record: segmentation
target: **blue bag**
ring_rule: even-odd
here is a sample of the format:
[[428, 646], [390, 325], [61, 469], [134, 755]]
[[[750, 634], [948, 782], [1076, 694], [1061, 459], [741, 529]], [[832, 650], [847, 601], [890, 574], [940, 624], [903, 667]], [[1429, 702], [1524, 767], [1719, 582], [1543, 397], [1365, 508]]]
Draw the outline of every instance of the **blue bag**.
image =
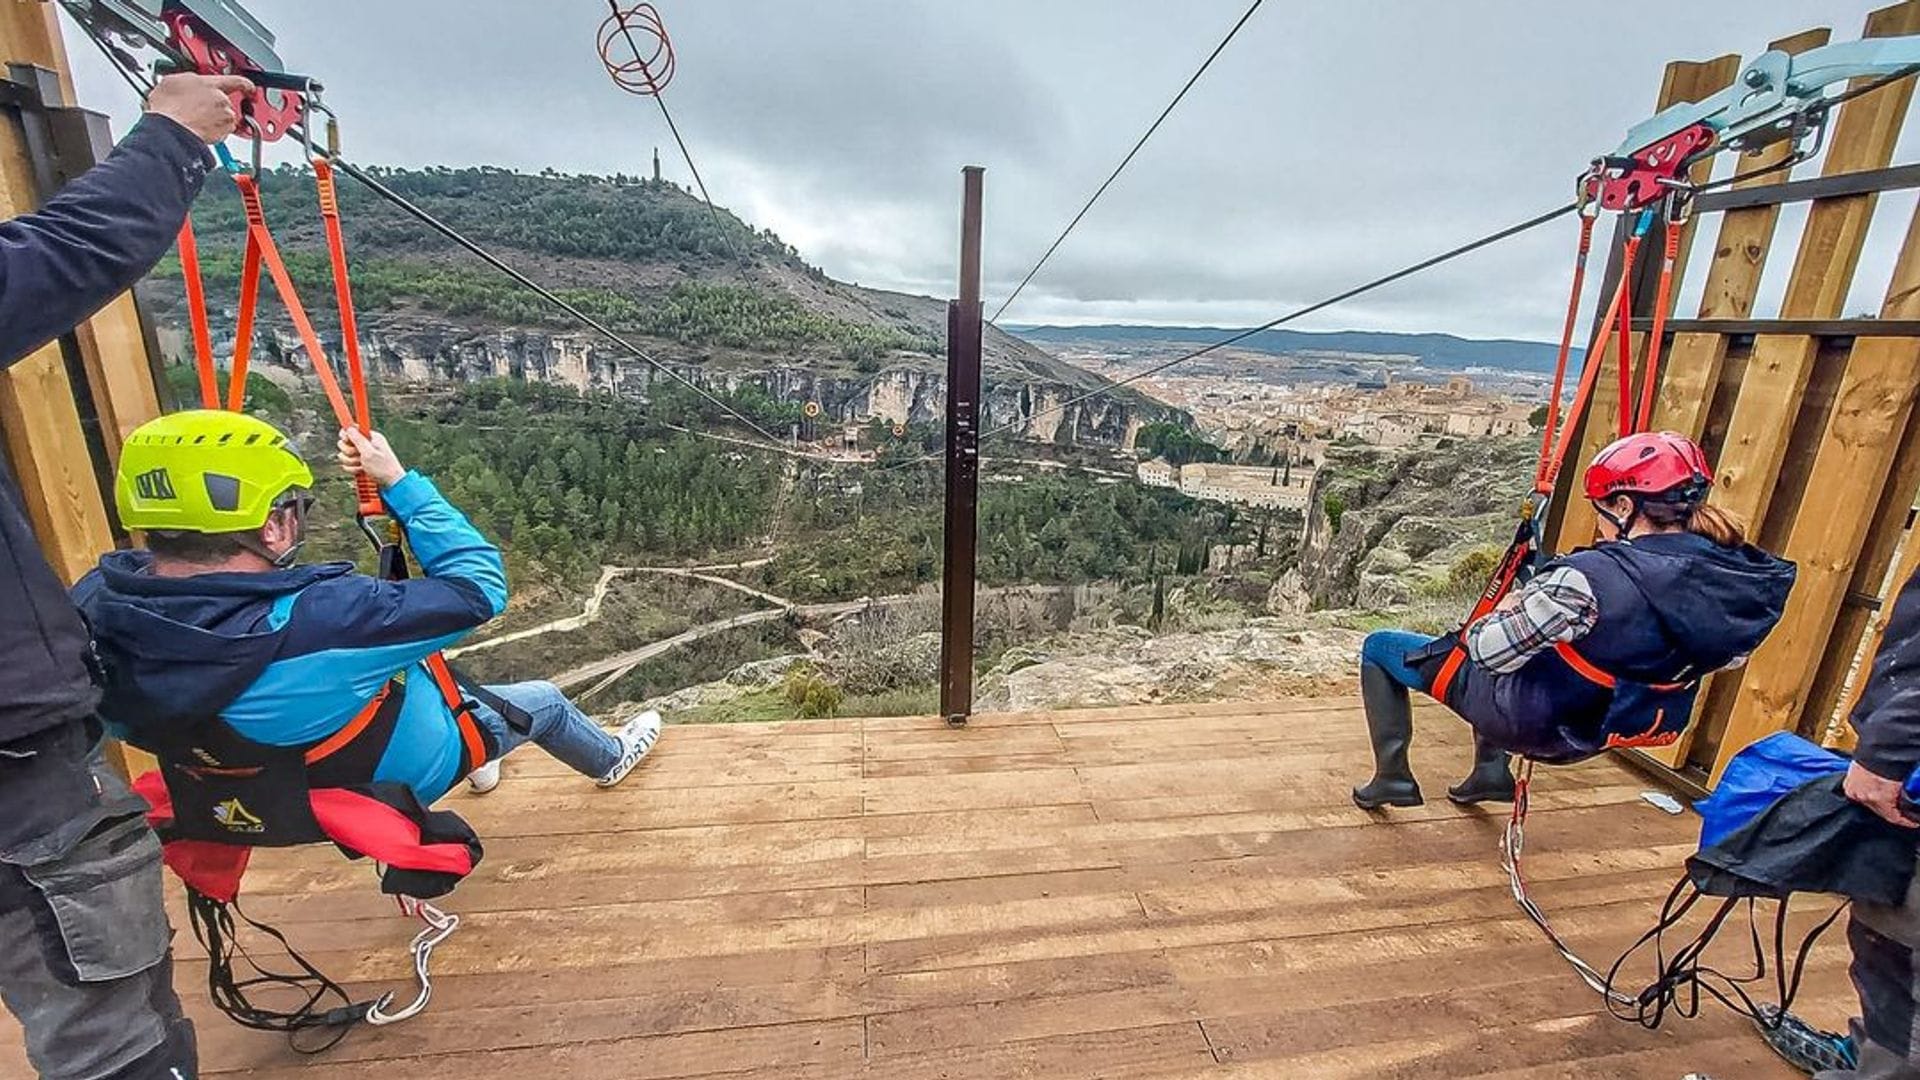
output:
[[1702, 819], [1701, 849], [1708, 849], [1742, 828], [1786, 794], [1815, 779], [1847, 771], [1849, 759], [1789, 732], [1780, 732], [1756, 742], [1733, 756], [1712, 795], [1694, 804]]

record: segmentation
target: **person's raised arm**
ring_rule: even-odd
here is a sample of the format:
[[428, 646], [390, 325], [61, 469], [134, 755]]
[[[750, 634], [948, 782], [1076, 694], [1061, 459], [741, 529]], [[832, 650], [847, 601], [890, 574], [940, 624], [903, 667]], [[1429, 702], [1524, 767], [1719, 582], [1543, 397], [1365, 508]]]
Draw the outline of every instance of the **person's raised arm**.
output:
[[38, 211], [0, 223], [0, 369], [11, 366], [100, 309], [151, 270], [173, 242], [212, 162], [206, 146], [233, 133], [237, 120], [228, 94], [252, 89], [244, 77], [181, 75], [160, 79], [148, 99], [147, 114], [106, 159], [62, 189]]
[[385, 437], [376, 432], [367, 435], [349, 427], [341, 432], [338, 447], [339, 465], [350, 474], [364, 473], [378, 485], [388, 510], [405, 529], [408, 542], [427, 579], [459, 581], [476, 589], [485, 602], [483, 621], [504, 612], [509, 591], [501, 552], [482, 535], [461, 512], [450, 504], [427, 478], [402, 466]]

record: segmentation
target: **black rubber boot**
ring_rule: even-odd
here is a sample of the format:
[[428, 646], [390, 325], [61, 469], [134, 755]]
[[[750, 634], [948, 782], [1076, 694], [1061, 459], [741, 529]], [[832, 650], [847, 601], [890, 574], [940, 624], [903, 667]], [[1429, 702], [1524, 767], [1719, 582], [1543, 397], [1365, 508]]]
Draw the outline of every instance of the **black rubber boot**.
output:
[[1352, 799], [1359, 808], [1370, 810], [1385, 806], [1409, 807], [1422, 805], [1424, 801], [1409, 765], [1408, 754], [1412, 737], [1412, 716], [1409, 691], [1376, 665], [1363, 662], [1361, 666], [1361, 690], [1375, 762], [1375, 773], [1370, 783], [1352, 790]]
[[1483, 802], [1513, 802], [1515, 798], [1515, 779], [1511, 769], [1510, 756], [1504, 749], [1490, 745], [1475, 735], [1475, 760], [1472, 770], [1462, 782], [1448, 789], [1448, 799], [1457, 805], [1470, 805]]

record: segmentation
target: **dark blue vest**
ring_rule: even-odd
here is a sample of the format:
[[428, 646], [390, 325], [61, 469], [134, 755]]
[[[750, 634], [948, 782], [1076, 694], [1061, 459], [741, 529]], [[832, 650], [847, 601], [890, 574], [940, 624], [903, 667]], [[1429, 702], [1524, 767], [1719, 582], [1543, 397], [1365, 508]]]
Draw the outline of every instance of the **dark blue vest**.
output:
[[1599, 618], [1592, 632], [1575, 644], [1542, 651], [1516, 672], [1500, 675], [1466, 662], [1448, 689], [1446, 703], [1470, 722], [1481, 736], [1507, 749], [1547, 763], [1575, 762], [1614, 746], [1661, 746], [1676, 741], [1689, 720], [1699, 679], [1756, 649], [1780, 617], [1794, 576], [1794, 566], [1749, 546], [1729, 550], [1693, 534], [1663, 534], [1576, 551], [1548, 565], [1574, 567], [1586, 577], [1597, 599]]

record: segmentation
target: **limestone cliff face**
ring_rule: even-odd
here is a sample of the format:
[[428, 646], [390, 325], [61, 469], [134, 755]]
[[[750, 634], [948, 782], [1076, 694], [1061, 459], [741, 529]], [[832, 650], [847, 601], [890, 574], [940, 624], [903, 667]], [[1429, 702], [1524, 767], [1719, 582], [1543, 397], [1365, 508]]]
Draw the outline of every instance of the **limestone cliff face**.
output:
[[1460, 441], [1449, 445], [1388, 451], [1370, 447], [1332, 447], [1316, 481], [1297, 565], [1275, 586], [1268, 605], [1278, 613], [1341, 608], [1381, 610], [1413, 603], [1425, 583], [1445, 578], [1453, 564], [1472, 550], [1503, 547], [1511, 538], [1516, 513], [1527, 490], [1536, 447], [1525, 437]]
[[[645, 400], [657, 386], [673, 382], [652, 363], [619, 351], [595, 335], [512, 328], [478, 328], [444, 320], [410, 317], [372, 319], [362, 326], [362, 350], [372, 378], [385, 383], [427, 385], [510, 377]], [[698, 349], [664, 344], [653, 356], [678, 375], [709, 391], [732, 393], [753, 385], [779, 401], [820, 403], [827, 421], [939, 424], [945, 419], [946, 391], [943, 362], [926, 357], [900, 353], [871, 373], [853, 372], [841, 364], [820, 364], [807, 357], [730, 354], [718, 358]], [[1130, 448], [1141, 425], [1173, 416], [1173, 411], [1127, 392], [1063, 406], [1096, 385], [1080, 372], [1056, 379], [1051, 372], [1009, 362], [989, 351], [983, 405], [988, 429], [1011, 424], [1023, 439]], [[289, 326], [270, 323], [260, 329], [252, 362], [281, 370], [280, 378], [306, 371], [306, 361]], [[191, 355], [181, 326], [164, 310], [159, 317], [161, 348], [171, 362], [187, 362]], [[338, 336], [323, 327], [322, 342], [332, 350]]]

